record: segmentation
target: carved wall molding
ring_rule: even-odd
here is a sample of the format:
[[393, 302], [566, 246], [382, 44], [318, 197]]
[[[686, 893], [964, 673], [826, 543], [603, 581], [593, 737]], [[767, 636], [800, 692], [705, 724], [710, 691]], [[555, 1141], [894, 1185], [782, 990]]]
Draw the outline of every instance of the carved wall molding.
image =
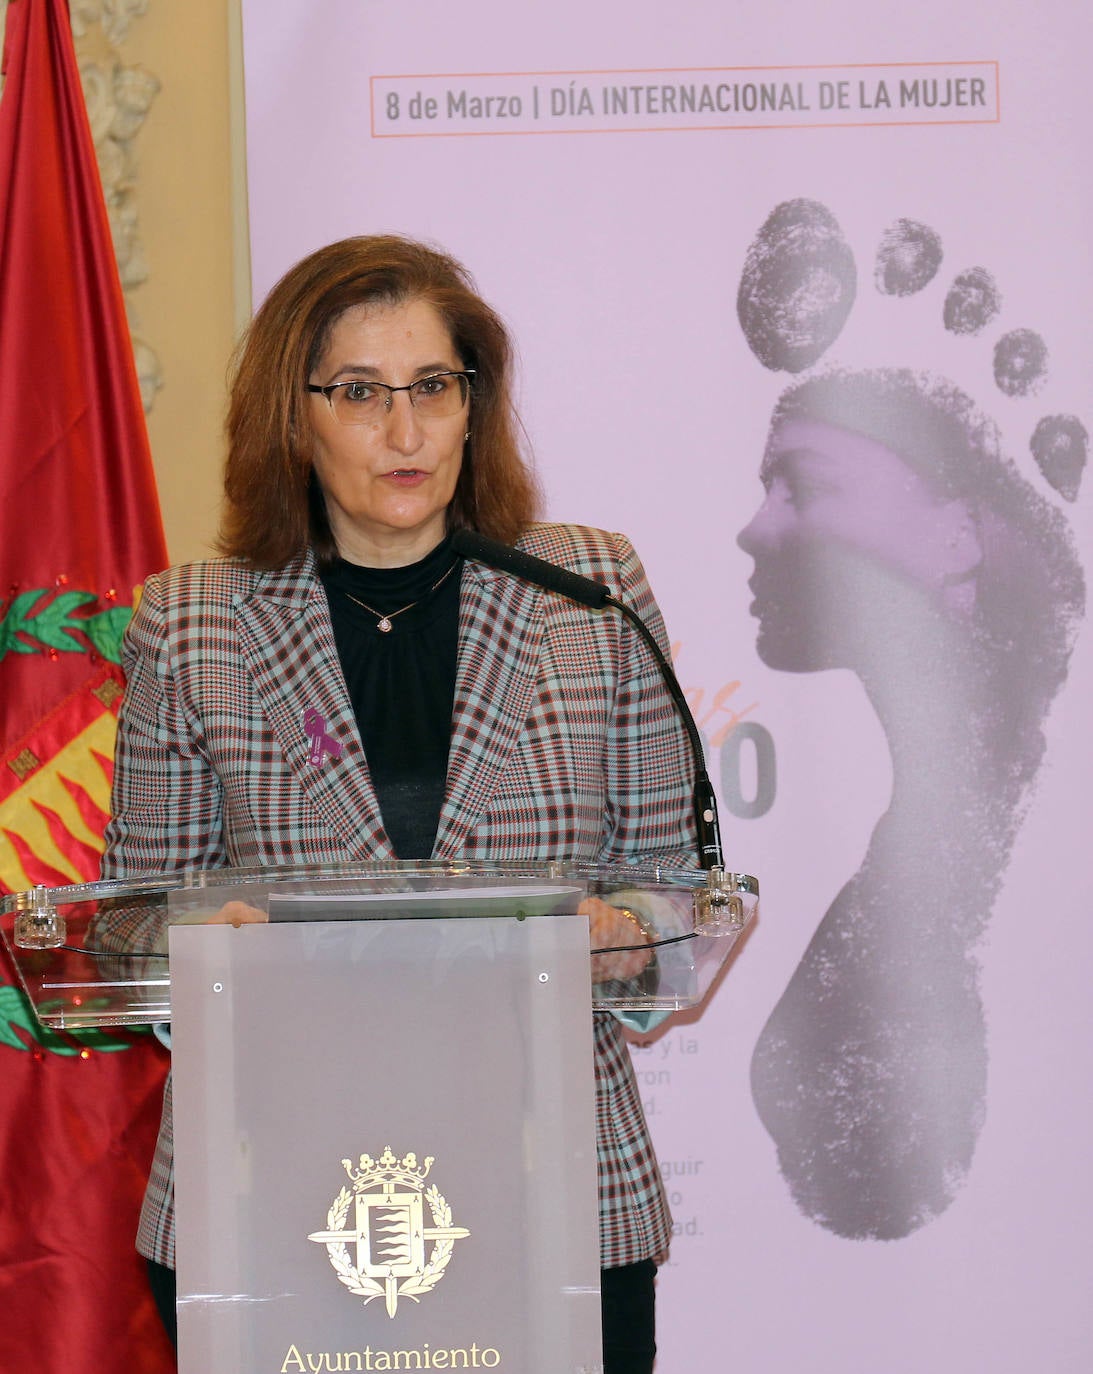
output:
[[70, 9], [80, 74], [96, 151], [130, 329], [144, 412], [150, 412], [156, 393], [163, 384], [161, 365], [155, 351], [142, 334], [135, 293], [149, 273], [139, 230], [138, 197], [139, 164], [134, 143], [161, 84], [157, 77], [139, 65], [123, 63], [121, 50], [133, 21], [147, 13], [149, 0], [71, 0]]

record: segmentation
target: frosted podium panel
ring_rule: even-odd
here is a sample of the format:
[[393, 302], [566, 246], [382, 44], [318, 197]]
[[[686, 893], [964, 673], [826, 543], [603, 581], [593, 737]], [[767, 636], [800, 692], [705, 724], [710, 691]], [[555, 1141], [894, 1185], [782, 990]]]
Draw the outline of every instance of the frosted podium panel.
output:
[[574, 913], [544, 919], [499, 918], [348, 920], [221, 926], [174, 925], [170, 930], [178, 1243], [180, 1374], [352, 1368], [496, 1368], [554, 1374], [600, 1367], [594, 1095], [587, 919]]

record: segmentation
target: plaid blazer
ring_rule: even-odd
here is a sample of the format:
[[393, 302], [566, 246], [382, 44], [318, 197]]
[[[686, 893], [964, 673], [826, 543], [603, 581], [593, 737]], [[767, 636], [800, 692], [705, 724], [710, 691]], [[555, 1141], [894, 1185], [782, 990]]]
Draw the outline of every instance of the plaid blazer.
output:
[[[360, 861], [395, 858], [383, 826], [335, 644], [324, 590], [310, 551], [283, 569], [260, 573], [235, 560], [213, 560], [177, 567], [149, 579], [125, 642], [126, 695], [119, 723], [112, 806], [102, 877], [115, 879], [195, 867]], [[467, 562], [462, 571], [457, 672], [447, 784], [433, 855], [440, 859], [695, 862], [690, 798], [693, 769], [688, 742], [648, 651], [617, 612], [594, 612], [482, 565]], [[626, 1046], [614, 1018], [597, 1015], [595, 1032], [601, 1259], [606, 1268], [664, 1254], [671, 1222]], [[637, 555], [624, 536], [576, 526], [535, 525], [519, 541], [524, 550], [602, 581], [645, 619], [667, 652], [665, 628]], [[174, 1201], [170, 1084], [140, 1225], [137, 1249], [164, 1264], [174, 1264]], [[314, 765], [304, 715], [316, 710], [338, 753]]]

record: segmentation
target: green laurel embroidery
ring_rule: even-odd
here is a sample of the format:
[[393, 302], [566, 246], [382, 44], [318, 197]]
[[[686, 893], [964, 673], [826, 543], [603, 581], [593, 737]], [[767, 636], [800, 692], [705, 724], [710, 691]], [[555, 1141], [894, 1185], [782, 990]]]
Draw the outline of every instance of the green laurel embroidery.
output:
[[120, 664], [122, 637], [133, 611], [129, 606], [115, 606], [91, 616], [79, 617], [73, 613], [99, 598], [92, 592], [77, 590], [61, 592], [35, 614], [34, 607], [48, 595], [49, 589], [39, 588], [22, 593], [14, 599], [0, 623], [0, 661], [10, 652], [29, 654], [52, 649], [63, 652], [87, 652], [85, 639], [104, 660]]
[[[26, 1052], [38, 1046], [47, 1052], [66, 1057], [73, 1057], [79, 1054], [82, 1047], [99, 1052], [123, 1051], [131, 1047], [131, 1041], [116, 1038], [106, 1028], [95, 1028], [67, 1031], [63, 1036], [44, 1028], [39, 1024], [20, 990], [10, 984], [0, 983], [0, 1045]], [[127, 1027], [129, 1033], [149, 1034], [149, 1027]]]

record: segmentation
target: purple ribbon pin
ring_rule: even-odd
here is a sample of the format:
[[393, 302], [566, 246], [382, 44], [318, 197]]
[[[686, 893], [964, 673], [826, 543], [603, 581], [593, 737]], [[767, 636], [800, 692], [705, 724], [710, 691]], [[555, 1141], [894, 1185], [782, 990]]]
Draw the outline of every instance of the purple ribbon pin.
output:
[[333, 737], [326, 733], [326, 719], [314, 708], [309, 708], [304, 714], [304, 729], [311, 743], [309, 761], [312, 766], [321, 766], [324, 760], [324, 754], [336, 759], [341, 756], [342, 746]]

